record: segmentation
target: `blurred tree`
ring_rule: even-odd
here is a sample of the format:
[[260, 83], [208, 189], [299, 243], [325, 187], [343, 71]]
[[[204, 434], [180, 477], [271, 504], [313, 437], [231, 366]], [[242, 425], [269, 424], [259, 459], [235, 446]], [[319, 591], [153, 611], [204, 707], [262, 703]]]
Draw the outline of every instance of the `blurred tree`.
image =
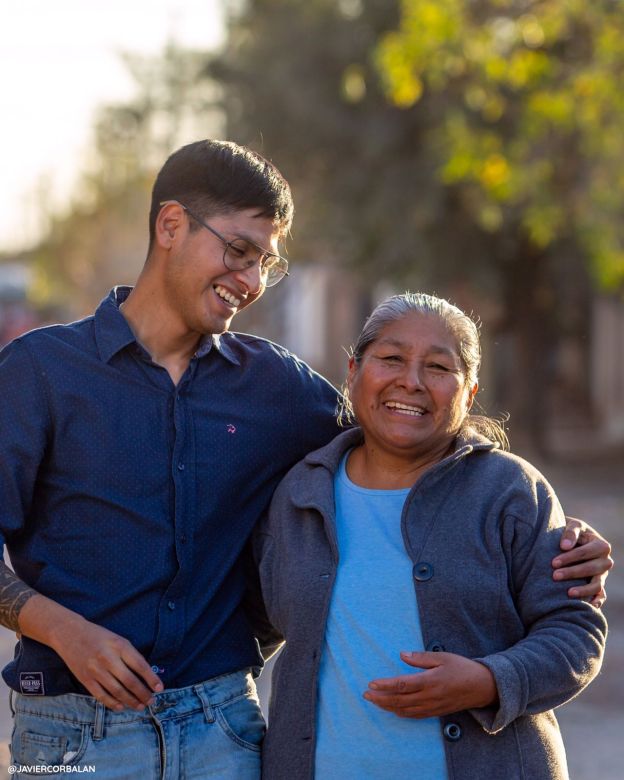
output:
[[546, 385], [550, 368], [547, 353], [565, 318], [562, 274], [578, 273], [577, 296], [587, 273], [602, 287], [617, 288], [624, 280], [624, 233], [620, 217], [624, 203], [624, 99], [620, 85], [624, 72], [624, 14], [620, 3], [602, 0], [589, 4], [575, 0], [479, 0], [403, 0], [399, 29], [385, 36], [376, 52], [391, 101], [411, 112], [426, 95], [438, 118], [435, 131], [425, 142], [438, 163], [438, 177], [454, 190], [470, 223], [490, 236], [491, 258], [500, 276], [509, 328], [517, 334], [517, 367], [515, 407], [526, 411], [537, 435], [544, 408], [523, 391], [521, 377], [530, 378], [538, 387]]
[[[298, 206], [294, 255], [339, 260], [352, 265], [371, 282], [382, 277], [452, 295], [460, 304], [473, 300], [497, 325], [507, 359], [499, 390], [517, 425], [528, 430], [537, 444], [542, 443], [556, 343], [561, 337], [581, 339], [586, 333], [591, 284], [618, 286], [624, 277], [624, 244], [620, 217], [624, 190], [624, 97], [620, 88], [624, 67], [624, 15], [618, 2], [599, 0], [591, 4], [577, 0], [405, 0], [400, 4], [386, 0], [247, 0], [231, 15], [227, 53], [210, 64], [210, 72], [223, 81], [230, 136], [270, 151], [291, 182]], [[582, 406], [587, 396], [580, 391], [575, 401]], [[499, 301], [493, 312], [486, 299]]]
[[32, 253], [37, 273], [35, 292], [41, 303], [65, 303], [74, 315], [90, 311], [110, 286], [116, 283], [131, 283], [143, 264], [147, 247], [147, 218], [150, 191], [155, 173], [174, 148], [185, 141], [214, 132], [219, 125], [218, 88], [200, 76], [207, 53], [187, 50], [170, 43], [161, 55], [152, 57], [123, 54], [123, 60], [135, 85], [135, 96], [125, 102], [102, 106], [95, 117], [92, 146], [69, 207], [62, 211], [50, 211], [42, 199], [42, 208], [47, 212], [45, 236]]

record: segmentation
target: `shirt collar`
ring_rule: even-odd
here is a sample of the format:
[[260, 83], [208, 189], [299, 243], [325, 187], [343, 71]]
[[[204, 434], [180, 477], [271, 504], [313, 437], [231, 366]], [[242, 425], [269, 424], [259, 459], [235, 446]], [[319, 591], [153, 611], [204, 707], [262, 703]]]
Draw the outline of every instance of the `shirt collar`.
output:
[[216, 334], [211, 336], [205, 337], [211, 347], [213, 342], [217, 351], [232, 364], [239, 366], [241, 365], [240, 360], [232, 348], [230, 340], [236, 337], [234, 334], [225, 333], [227, 334]]
[[109, 362], [111, 358], [121, 350], [132, 343], [136, 343], [136, 339], [128, 323], [119, 310], [119, 306], [128, 296], [132, 288], [125, 286], [116, 286], [100, 304], [95, 313], [95, 337], [100, 357], [103, 362]]
[[[136, 338], [129, 325], [119, 308], [131, 292], [132, 287], [119, 285], [113, 288], [109, 294], [100, 304], [95, 313], [95, 337], [100, 357], [105, 362], [109, 362], [112, 357], [130, 344], [137, 343]], [[240, 365], [240, 361], [227, 340], [221, 335], [205, 334], [194, 356], [200, 359], [206, 356], [211, 350], [214, 344], [217, 351], [230, 362], [236, 365]]]

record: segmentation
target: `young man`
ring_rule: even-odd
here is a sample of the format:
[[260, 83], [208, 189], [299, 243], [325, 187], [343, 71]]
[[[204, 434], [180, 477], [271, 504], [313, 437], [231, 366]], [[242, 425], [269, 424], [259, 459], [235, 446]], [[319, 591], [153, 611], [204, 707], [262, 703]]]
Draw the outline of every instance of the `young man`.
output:
[[[257, 154], [228, 142], [202, 141], [178, 149], [164, 165], [155, 182], [150, 213], [150, 242], [146, 263], [134, 288], [115, 288], [91, 317], [71, 325], [42, 328], [13, 341], [0, 355], [0, 508], [0, 532], [15, 570], [0, 569], [0, 623], [22, 634], [15, 657], [2, 674], [14, 693], [15, 725], [11, 756], [15, 765], [94, 765], [99, 778], [258, 778], [263, 724], [250, 671], [262, 663], [243, 609], [245, 542], [279, 480], [294, 462], [335, 435], [336, 389], [285, 349], [258, 338], [228, 332], [232, 317], [285, 275], [288, 263], [279, 255], [279, 241], [290, 228], [293, 210], [289, 187], [275, 167]], [[608, 569], [608, 545], [585, 530], [589, 544], [564, 554], [562, 564], [573, 564], [569, 576], [590, 576]], [[583, 593], [602, 598], [601, 583], [596, 579]], [[578, 560], [595, 558], [578, 570]], [[582, 527], [571, 529], [572, 544]]]

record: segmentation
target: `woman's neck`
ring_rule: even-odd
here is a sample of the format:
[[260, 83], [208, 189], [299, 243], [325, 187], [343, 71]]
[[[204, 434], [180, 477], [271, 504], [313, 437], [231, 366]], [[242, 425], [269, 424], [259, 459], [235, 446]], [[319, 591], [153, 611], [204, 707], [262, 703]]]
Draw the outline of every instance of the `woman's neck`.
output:
[[411, 458], [403, 457], [379, 450], [365, 442], [350, 453], [346, 466], [347, 474], [350, 480], [360, 487], [371, 489], [388, 490], [409, 488], [429, 469], [449, 454], [454, 449], [454, 439], [438, 450], [428, 452], [419, 457]]

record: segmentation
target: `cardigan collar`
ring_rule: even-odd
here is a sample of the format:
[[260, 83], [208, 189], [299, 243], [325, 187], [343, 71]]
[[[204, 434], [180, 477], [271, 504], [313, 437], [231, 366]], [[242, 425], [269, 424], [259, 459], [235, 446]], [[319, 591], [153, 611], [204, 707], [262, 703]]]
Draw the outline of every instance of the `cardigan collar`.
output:
[[[334, 502], [333, 485], [334, 476], [337, 472], [342, 458], [347, 451], [363, 442], [363, 432], [358, 426], [342, 432], [327, 445], [307, 455], [303, 462], [307, 467], [305, 475], [299, 478], [291, 487], [291, 498], [296, 506], [303, 508], [316, 508], [326, 516], [333, 515]], [[494, 450], [498, 445], [479, 434], [469, 427], [457, 437], [455, 450], [450, 454], [430, 468], [416, 482], [426, 481], [427, 486], [431, 486], [459, 461], [475, 452]]]
[[[333, 474], [337, 472], [341, 460], [346, 451], [363, 443], [364, 436], [361, 428], [355, 427], [345, 431], [337, 436], [327, 445], [309, 454], [303, 461], [312, 466], [323, 466]], [[498, 445], [481, 435], [472, 428], [468, 428], [457, 436], [455, 450], [431, 468], [435, 468], [448, 461], [452, 462], [475, 451], [496, 449]]]

